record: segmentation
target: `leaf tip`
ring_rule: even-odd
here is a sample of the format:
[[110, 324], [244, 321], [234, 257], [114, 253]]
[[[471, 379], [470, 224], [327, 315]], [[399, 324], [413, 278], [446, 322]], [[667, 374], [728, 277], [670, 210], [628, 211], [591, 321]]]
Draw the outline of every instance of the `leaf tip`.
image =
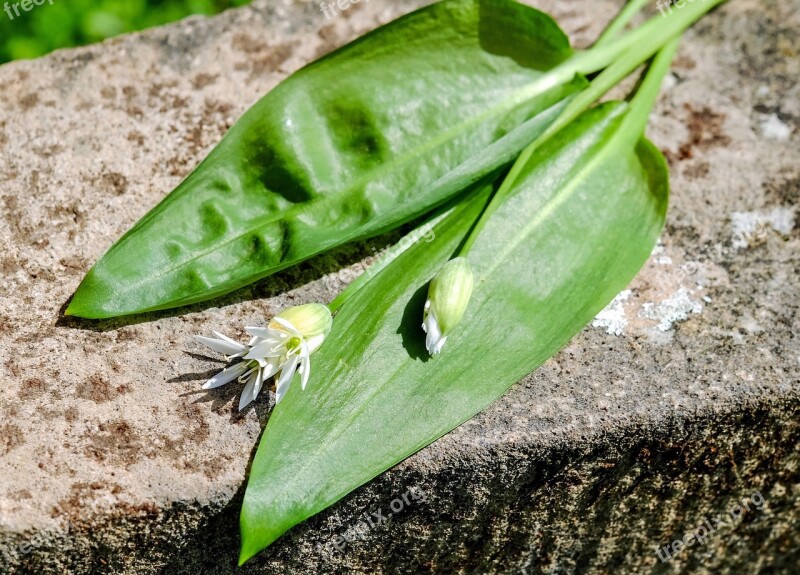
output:
[[99, 317], [92, 302], [97, 299], [95, 295], [97, 291], [97, 282], [94, 277], [93, 270], [90, 270], [81, 282], [64, 312], [64, 316], [74, 316], [92, 319]]
[[243, 546], [242, 548], [239, 555], [238, 562], [238, 567], [242, 567], [252, 556], [252, 555], [247, 553], [244, 548]]
[[238, 561], [238, 566], [241, 567], [267, 546], [257, 544], [259, 543], [251, 536], [249, 536], [246, 529], [242, 528], [241, 535], [241, 544]]
[[[253, 493], [253, 476], [251, 475], [243, 503], [240, 512], [240, 549], [238, 563], [241, 566], [266, 549], [273, 543], [288, 529], [300, 521], [308, 517], [308, 514], [300, 519], [282, 516], [271, 506], [260, 505], [263, 503], [257, 493]], [[267, 508], [272, 508], [272, 512], [267, 512]]]
[[112, 286], [100, 274], [96, 273], [96, 268], [92, 268], [83, 279], [76, 290], [64, 313], [65, 316], [75, 316], [87, 319], [105, 319], [134, 313], [138, 310], [127, 309], [126, 302], [116, 294]]

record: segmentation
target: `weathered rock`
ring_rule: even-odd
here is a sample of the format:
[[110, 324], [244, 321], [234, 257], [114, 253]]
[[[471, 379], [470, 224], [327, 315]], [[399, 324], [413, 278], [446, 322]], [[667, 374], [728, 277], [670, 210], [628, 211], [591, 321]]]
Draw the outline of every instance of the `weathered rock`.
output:
[[[557, 355], [484, 413], [292, 532], [240, 571], [244, 573], [453, 573], [792, 572], [800, 561], [798, 441], [800, 236], [794, 211], [800, 192], [798, 2], [737, 0], [708, 16], [688, 34], [652, 119], [650, 135], [670, 158], [674, 198], [662, 244], [623, 297]], [[317, 6], [283, 0], [235, 10], [211, 19], [192, 18], [173, 25], [0, 68], [0, 368], [0, 552], [2, 573], [234, 573], [238, 543], [238, 516], [246, 470], [270, 407], [267, 394], [241, 416], [236, 411], [235, 388], [203, 393], [199, 384], [220, 365], [202, 356], [191, 335], [257, 323], [287, 304], [330, 299], [354, 274], [352, 265], [391, 238], [345, 248], [207, 305], [130, 320], [87, 322], [60, 319], [60, 311], [90, 266], [106, 248], [184, 177], [246, 108], [291, 71], [359, 34], [425, 2], [363, 2], [330, 19]], [[554, 14], [579, 45], [592, 40], [617, 7], [611, 2], [541, 0], [535, 4]], [[688, 531], [704, 538], [681, 551], [673, 543]], [[747, 507], [735, 519], [729, 514], [744, 498]], [[364, 517], [389, 517], [368, 529]], [[702, 525], [718, 528], [703, 537]]]

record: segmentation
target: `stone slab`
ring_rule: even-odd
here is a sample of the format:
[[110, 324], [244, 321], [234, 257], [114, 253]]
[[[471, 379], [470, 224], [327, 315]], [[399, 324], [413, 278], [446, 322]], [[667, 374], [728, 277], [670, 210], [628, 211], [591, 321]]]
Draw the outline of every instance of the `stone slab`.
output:
[[[666, 230], [649, 263], [622, 296], [556, 356], [485, 412], [292, 532], [238, 572], [234, 567], [238, 544], [237, 517], [247, 468], [273, 398], [266, 394], [242, 415], [236, 412], [236, 388], [203, 393], [199, 386], [220, 364], [205, 357], [190, 336], [216, 328], [234, 334], [245, 324], [259, 323], [286, 305], [331, 299], [356, 274], [357, 263], [392, 240], [392, 235], [342, 249], [206, 305], [129, 320], [90, 322], [62, 319], [59, 313], [85, 273], [110, 245], [197, 164], [248, 106], [292, 71], [360, 34], [426, 2], [362, 2], [329, 19], [315, 3], [261, 0], [212, 18], [198, 18], [0, 68], [0, 461], [0, 573], [609, 573], [788, 573], [798, 564], [800, 491], [797, 438], [800, 354], [798, 197], [800, 193], [798, 0], [737, 0], [712, 13], [687, 35], [650, 123], [649, 135], [670, 159], [673, 192]], [[538, 0], [533, 4], [555, 15], [577, 45], [586, 46], [618, 8], [615, 2]], [[745, 499], [752, 504], [739, 518], [663, 563], [655, 552]], [[405, 494], [408, 502], [386, 522], [364, 530], [363, 516], [387, 510]]]

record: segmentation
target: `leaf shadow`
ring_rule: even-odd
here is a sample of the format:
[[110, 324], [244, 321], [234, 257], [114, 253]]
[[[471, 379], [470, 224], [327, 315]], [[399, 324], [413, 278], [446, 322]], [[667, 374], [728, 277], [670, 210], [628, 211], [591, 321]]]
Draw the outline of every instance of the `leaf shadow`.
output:
[[[208, 514], [204, 516], [202, 521], [189, 527], [186, 539], [178, 538], [168, 543], [175, 546], [165, 555], [168, 559], [162, 569], [161, 573], [180, 574], [206, 573], [211, 569], [229, 573], [242, 573], [248, 571], [237, 567], [238, 549], [241, 543], [240, 532], [240, 513], [247, 486], [247, 481], [242, 481], [232, 496], [219, 507], [210, 507]], [[258, 447], [263, 436], [264, 424], [261, 425], [262, 432], [251, 448], [244, 476], [249, 477]]]
[[425, 335], [422, 327], [422, 322], [424, 307], [427, 295], [428, 285], [426, 284], [417, 289], [409, 300], [404, 309], [400, 325], [397, 332], [402, 338], [402, 344], [411, 358], [427, 362], [430, 358], [425, 345]]

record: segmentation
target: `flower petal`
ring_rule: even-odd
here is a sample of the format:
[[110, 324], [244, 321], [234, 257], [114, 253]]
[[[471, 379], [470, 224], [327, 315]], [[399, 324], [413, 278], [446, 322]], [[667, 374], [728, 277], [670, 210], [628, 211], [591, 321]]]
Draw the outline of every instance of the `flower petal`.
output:
[[246, 372], [248, 362], [240, 362], [223, 370], [206, 382], [202, 387], [202, 389], [213, 389], [219, 387], [236, 379]]
[[248, 379], [240, 398], [239, 407], [239, 411], [243, 410], [250, 403], [254, 400], [254, 395], [253, 393], [261, 370], [258, 369], [253, 371]]
[[292, 323], [282, 318], [276, 316], [271, 321], [277, 323], [288, 331], [293, 335], [297, 337], [303, 337], [301, 333], [296, 329]]
[[280, 376], [276, 385], [276, 404], [286, 395], [294, 375], [299, 359], [298, 355], [292, 355], [287, 360], [282, 369]]
[[262, 340], [252, 347], [245, 357], [245, 359], [253, 359], [257, 360], [272, 357], [278, 357], [283, 355], [284, 342], [277, 342], [273, 340]]
[[262, 388], [263, 383], [264, 379], [264, 373], [262, 369], [258, 369], [257, 376], [255, 383], [252, 393], [252, 401], [256, 400]]
[[212, 331], [212, 335], [213, 334], [215, 338], [222, 340], [236, 346], [244, 347], [243, 346], [231, 338], [228, 337], [221, 333], [216, 331]]
[[241, 353], [247, 351], [247, 347], [228, 338], [222, 339], [214, 339], [201, 336], [195, 336], [196, 341], [197, 341], [217, 352], [226, 355], [232, 355]]
[[301, 387], [304, 391], [310, 375], [310, 353], [309, 348], [305, 341], [301, 341], [300, 352], [300, 364], [299, 371], [302, 377], [301, 380]]
[[448, 336], [445, 336], [434, 342], [433, 349], [434, 350], [430, 351], [431, 355], [435, 355], [440, 353], [446, 342]]
[[434, 355], [440, 353], [446, 341], [447, 337], [443, 335], [440, 329], [433, 308], [432, 310], [428, 301], [425, 307], [426, 310], [422, 327], [426, 334], [426, 347], [430, 355]]
[[274, 375], [280, 370], [281, 362], [276, 359], [278, 358], [273, 358], [269, 360], [258, 360], [261, 367], [263, 371], [263, 378], [264, 380], [268, 379]]
[[309, 353], [310, 354], [314, 353], [322, 344], [326, 336], [323, 334], [318, 334], [318, 335], [310, 337], [305, 340], [307, 342]]
[[299, 370], [302, 376], [301, 383], [301, 389], [305, 390], [310, 374], [310, 360], [307, 354], [301, 357], [301, 364]]
[[258, 327], [250, 326], [245, 328], [245, 330], [250, 336], [267, 339], [279, 338], [284, 339], [290, 336], [282, 331], [273, 329], [266, 327]]

